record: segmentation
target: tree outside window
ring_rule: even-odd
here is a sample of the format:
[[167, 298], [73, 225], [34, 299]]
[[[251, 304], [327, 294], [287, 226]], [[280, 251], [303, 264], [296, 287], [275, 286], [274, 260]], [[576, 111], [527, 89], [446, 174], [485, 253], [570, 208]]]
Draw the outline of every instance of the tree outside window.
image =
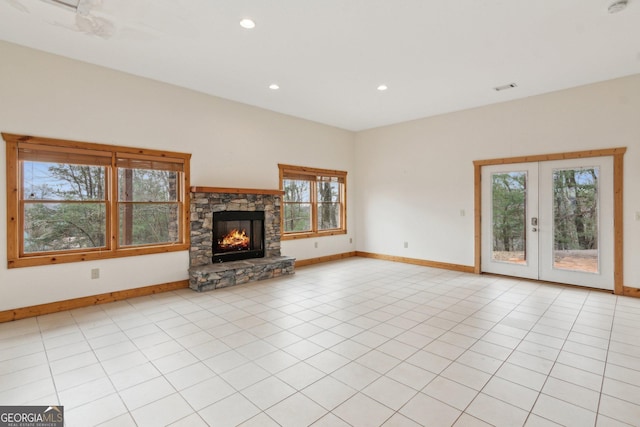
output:
[[125, 256], [188, 249], [187, 198], [189, 154], [160, 152], [155, 151], [7, 134], [3, 134], [7, 147], [8, 188], [14, 188], [18, 191], [8, 191], [8, 209], [10, 216], [8, 231], [8, 266], [15, 267]]
[[282, 239], [287, 239], [346, 233], [346, 172], [288, 165], [279, 165], [281, 188], [283, 192]]
[[493, 259], [500, 260], [509, 259], [524, 263], [526, 259], [526, 196], [527, 176], [526, 172], [509, 172], [492, 174], [492, 197]]
[[284, 181], [284, 232], [308, 232], [312, 231], [311, 222], [311, 183], [306, 180], [288, 179]]
[[24, 254], [46, 252], [106, 247], [106, 166], [94, 166], [45, 162], [26, 161], [22, 163], [23, 175], [23, 198]]

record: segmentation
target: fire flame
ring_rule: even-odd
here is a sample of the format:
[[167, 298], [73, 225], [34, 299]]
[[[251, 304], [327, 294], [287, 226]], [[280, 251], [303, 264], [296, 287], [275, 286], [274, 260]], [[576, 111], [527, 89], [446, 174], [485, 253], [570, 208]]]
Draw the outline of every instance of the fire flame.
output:
[[232, 249], [237, 250], [248, 249], [250, 240], [246, 234], [245, 230], [240, 231], [237, 229], [233, 229], [219, 242], [219, 246], [223, 249]]

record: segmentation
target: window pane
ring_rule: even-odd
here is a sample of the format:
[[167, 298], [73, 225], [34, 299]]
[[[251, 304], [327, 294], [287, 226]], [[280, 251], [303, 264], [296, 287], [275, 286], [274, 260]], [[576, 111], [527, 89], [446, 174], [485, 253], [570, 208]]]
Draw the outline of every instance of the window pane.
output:
[[299, 202], [309, 203], [311, 199], [310, 181], [300, 180], [290, 180], [284, 179], [284, 202]]
[[525, 238], [526, 214], [526, 188], [527, 172], [510, 172], [508, 173], [498, 173], [492, 175], [492, 260], [519, 264], [526, 262], [526, 242]]
[[178, 200], [178, 172], [164, 170], [142, 169], [128, 169], [118, 168], [118, 186], [119, 201], [152, 202], [165, 202]]
[[106, 237], [106, 209], [104, 203], [26, 203], [24, 215], [24, 252], [28, 253], [105, 247]]
[[323, 230], [336, 229], [341, 227], [340, 218], [340, 203], [318, 203], [318, 229]]
[[283, 239], [290, 239], [301, 237], [293, 235], [287, 236], [286, 233], [304, 233], [304, 237], [309, 237], [317, 234], [321, 235], [325, 232], [337, 230], [347, 232], [343, 220], [346, 214], [345, 196], [346, 192], [346, 178], [347, 172], [279, 164], [280, 173], [282, 178], [281, 185], [284, 193], [282, 210], [283, 224]]
[[318, 182], [317, 187], [318, 195], [317, 193], [318, 202], [322, 203], [323, 202], [328, 203], [333, 202], [335, 203], [340, 201], [340, 184], [337, 182]]
[[575, 169], [559, 169], [553, 171], [554, 253], [554, 268], [595, 273], [598, 272], [598, 185], [599, 168], [577, 168]]
[[106, 167], [43, 162], [23, 161], [23, 168], [24, 200], [67, 200], [74, 201], [105, 200], [105, 179]]
[[178, 216], [179, 205], [174, 203], [156, 203], [152, 204], [122, 203], [119, 206], [119, 242], [120, 246], [178, 242], [179, 238]]
[[311, 204], [307, 203], [284, 203], [284, 232], [296, 232], [311, 231]]

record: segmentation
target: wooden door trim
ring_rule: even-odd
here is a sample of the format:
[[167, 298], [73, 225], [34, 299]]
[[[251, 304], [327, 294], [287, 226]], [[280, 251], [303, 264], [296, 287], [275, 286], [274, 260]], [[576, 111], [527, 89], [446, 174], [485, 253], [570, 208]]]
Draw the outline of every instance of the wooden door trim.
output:
[[623, 273], [623, 159], [627, 147], [617, 147], [615, 148], [569, 152], [490, 159], [473, 161], [474, 167], [474, 273], [481, 274], [481, 250], [482, 246], [481, 235], [481, 170], [482, 166], [535, 162], [596, 157], [613, 156], [614, 168], [613, 172], [614, 178], [613, 186], [614, 198], [613, 216], [614, 222], [614, 294], [619, 295], [628, 295], [635, 294], [632, 289], [624, 286]]

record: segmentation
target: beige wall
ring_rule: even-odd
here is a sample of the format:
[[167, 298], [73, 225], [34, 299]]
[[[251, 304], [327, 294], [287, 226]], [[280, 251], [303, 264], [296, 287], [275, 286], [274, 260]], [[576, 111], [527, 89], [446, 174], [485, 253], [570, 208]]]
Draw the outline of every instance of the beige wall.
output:
[[[283, 242], [283, 254], [306, 259], [356, 250], [466, 265], [473, 265], [473, 160], [620, 146], [629, 147], [625, 159], [624, 223], [625, 227], [625, 284], [640, 287], [640, 222], [634, 219], [640, 208], [640, 75], [496, 105], [354, 133], [298, 119], [119, 72], [0, 42], [0, 131], [193, 153], [191, 185], [266, 188], [278, 188], [277, 162], [349, 171], [349, 235]], [[186, 279], [188, 262], [187, 252], [8, 270], [4, 261], [0, 264], [0, 310]], [[0, 174], [0, 223], [6, 223], [6, 175]], [[90, 280], [91, 268], [101, 268], [101, 279]], [[0, 245], [0, 261], [6, 259], [6, 244]], [[7, 241], [4, 225], [0, 229], [0, 242]], [[4, 149], [0, 151], [0, 164], [5, 166]]]
[[[358, 250], [472, 266], [474, 261], [473, 207], [473, 160], [626, 146], [624, 182], [625, 285], [640, 286], [640, 221], [635, 219], [635, 213], [640, 211], [640, 86], [640, 74], [629, 77], [499, 104], [409, 122], [358, 133], [356, 137], [356, 166], [358, 174], [356, 233], [358, 237]], [[409, 248], [402, 247], [405, 241], [409, 243]]]
[[[278, 163], [346, 170], [352, 177], [354, 169], [354, 133], [252, 107], [150, 80], [9, 44], [0, 41], [0, 131], [5, 132], [192, 153], [191, 185], [278, 189]], [[49, 266], [13, 269], [6, 269], [6, 245], [1, 243], [0, 252], [0, 310], [9, 309], [107, 292], [187, 279], [188, 253], [184, 252]], [[312, 241], [283, 242], [282, 253], [302, 259], [355, 250], [347, 235], [321, 238], [316, 249]], [[6, 224], [6, 172], [0, 175], [0, 224]], [[91, 268], [100, 268], [100, 280], [90, 280]], [[6, 226], [0, 226], [0, 242], [6, 242]], [[5, 169], [5, 149], [0, 150], [0, 163]], [[349, 229], [355, 228], [351, 219]]]

